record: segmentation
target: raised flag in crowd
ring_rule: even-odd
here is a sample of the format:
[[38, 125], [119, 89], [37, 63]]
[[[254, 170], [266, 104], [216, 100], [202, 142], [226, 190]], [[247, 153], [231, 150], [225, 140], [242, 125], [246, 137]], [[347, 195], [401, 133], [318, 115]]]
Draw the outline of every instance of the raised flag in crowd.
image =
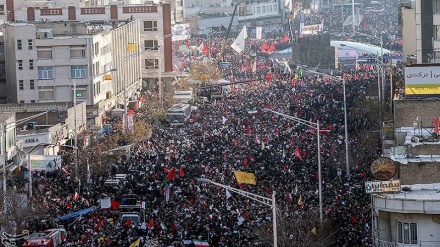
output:
[[244, 51], [245, 47], [245, 41], [247, 37], [247, 31], [246, 26], [243, 26], [243, 28], [237, 37], [231, 45], [232, 49], [233, 49], [238, 53], [240, 53]]

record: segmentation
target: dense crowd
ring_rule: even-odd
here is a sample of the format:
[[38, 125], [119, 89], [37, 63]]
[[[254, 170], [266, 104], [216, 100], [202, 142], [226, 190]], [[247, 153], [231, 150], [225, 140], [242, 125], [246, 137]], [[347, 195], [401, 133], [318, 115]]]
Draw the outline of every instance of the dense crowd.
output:
[[[319, 120], [322, 127], [321, 142], [324, 220], [334, 226], [333, 246], [371, 246], [371, 213], [369, 197], [363, 192], [363, 182], [370, 178], [369, 165], [380, 153], [380, 148], [371, 131], [378, 127], [372, 115], [376, 114], [362, 104], [377, 85], [375, 66], [365, 66], [356, 71], [333, 74], [346, 77], [346, 102], [348, 111], [349, 153], [350, 175], [345, 171], [344, 96], [342, 81], [336, 78], [304, 72], [299, 76], [284, 61], [261, 55], [253, 69], [251, 53], [263, 44], [284, 43], [285, 32], [270, 32], [283, 27], [266, 27], [263, 33], [268, 36], [260, 41], [249, 37], [244, 55], [235, 55], [229, 47], [225, 53], [232, 66], [222, 72], [227, 80], [238, 81], [259, 78], [249, 82], [231, 86], [222, 98], [202, 105], [193, 113], [189, 122], [182, 126], [169, 126], [163, 123], [156, 123], [152, 134], [140, 143], [132, 146], [130, 153], [118, 162], [109, 165], [108, 174], [94, 174], [93, 185], [85, 186], [79, 191], [72, 174], [72, 160], [67, 152], [63, 157], [64, 169], [48, 174], [42, 172], [34, 174], [34, 193], [43, 196], [46, 204], [51, 210], [51, 216], [55, 218], [93, 206], [98, 209], [80, 216], [57, 222], [67, 228], [66, 246], [129, 246], [139, 239], [139, 246], [154, 246], [155, 240], [165, 246], [191, 246], [191, 240], [200, 239], [209, 242], [211, 246], [270, 246], [262, 237], [272, 235], [272, 213], [269, 207], [213, 185], [198, 182], [197, 178], [205, 178], [226, 185], [270, 198], [275, 190], [277, 205], [283, 217], [277, 220], [288, 224], [301, 214], [318, 215], [318, 174], [316, 129], [262, 110], [266, 108], [312, 122]], [[134, 208], [141, 216], [140, 223], [120, 220], [122, 210], [118, 205], [123, 205], [127, 195], [136, 195], [136, 200], [146, 203], [145, 209]], [[209, 52], [204, 57], [217, 58], [223, 40], [221, 33], [206, 37], [193, 37], [190, 42], [199, 46], [203, 41], [210, 44]], [[324, 235], [316, 224], [307, 229], [290, 229], [285, 233], [291, 242], [300, 243], [314, 226], [318, 227], [316, 237]], [[187, 69], [197, 62], [191, 51], [177, 54], [179, 69]], [[237, 183], [234, 171], [253, 173], [257, 181], [256, 185]], [[112, 174], [127, 174], [127, 178], [116, 187], [107, 186], [103, 183]], [[383, 14], [365, 16], [377, 28], [389, 24], [378, 21]], [[32, 230], [40, 231], [49, 228], [48, 224], [35, 221], [30, 225]], [[107, 209], [99, 209], [102, 198], [111, 198], [112, 206]], [[121, 123], [116, 117], [109, 122], [115, 131]], [[144, 117], [141, 111], [135, 115], [139, 120]], [[328, 10], [332, 18], [339, 15]], [[394, 33], [390, 30], [379, 29], [387, 33]], [[337, 22], [335, 17], [327, 23]]]

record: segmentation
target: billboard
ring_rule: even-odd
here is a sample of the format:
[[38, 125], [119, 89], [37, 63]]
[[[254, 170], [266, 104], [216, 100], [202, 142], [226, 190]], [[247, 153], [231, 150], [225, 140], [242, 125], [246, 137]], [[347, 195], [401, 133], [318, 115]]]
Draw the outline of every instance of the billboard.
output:
[[346, 50], [348, 49], [341, 50], [343, 49], [339, 49], [338, 52], [338, 58], [349, 58], [353, 59], [357, 58], [357, 50], [353, 49], [350, 49]]
[[401, 187], [400, 180], [390, 180], [388, 181], [366, 181], [365, 184], [365, 189], [366, 193], [374, 193], [393, 192], [399, 192], [401, 191]]
[[[61, 167], [61, 156], [57, 155], [32, 155], [30, 156], [31, 164], [31, 170], [34, 171], [51, 171], [62, 168]], [[28, 165], [27, 159], [25, 157], [20, 159], [19, 166], [21, 166], [29, 168]]]
[[440, 95], [440, 66], [405, 66], [405, 95], [410, 96], [425, 96]]
[[172, 28], [172, 41], [175, 41], [186, 40], [190, 38], [190, 24], [174, 24]]
[[304, 35], [317, 34], [318, 32], [323, 30], [323, 24], [319, 24], [309, 25], [305, 26], [304, 23], [300, 23], [300, 34]]

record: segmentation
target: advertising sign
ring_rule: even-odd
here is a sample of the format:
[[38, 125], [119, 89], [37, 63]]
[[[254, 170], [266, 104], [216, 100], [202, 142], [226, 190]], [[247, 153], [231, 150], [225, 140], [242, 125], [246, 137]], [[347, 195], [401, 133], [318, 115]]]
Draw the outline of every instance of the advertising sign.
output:
[[[31, 167], [30, 167], [32, 171], [51, 171], [62, 168], [61, 167], [61, 156], [57, 155], [31, 155]], [[26, 158], [21, 158], [20, 161], [19, 165], [25, 167], [29, 168]]]
[[175, 24], [172, 28], [172, 41], [175, 41], [186, 40], [190, 38], [190, 24]]
[[304, 26], [304, 23], [300, 23], [300, 34], [305, 35], [313, 34], [317, 34], [318, 32], [323, 30], [323, 24], [317, 24]]
[[366, 181], [365, 184], [365, 189], [366, 193], [374, 193], [393, 192], [399, 192], [401, 191], [401, 187], [400, 180], [391, 180], [389, 181]]
[[421, 96], [428, 95], [440, 95], [440, 66], [406, 66], [405, 69], [405, 95]]
[[338, 52], [338, 58], [350, 58], [354, 59], [357, 58], [357, 50], [354, 49], [346, 50], [339, 49]]

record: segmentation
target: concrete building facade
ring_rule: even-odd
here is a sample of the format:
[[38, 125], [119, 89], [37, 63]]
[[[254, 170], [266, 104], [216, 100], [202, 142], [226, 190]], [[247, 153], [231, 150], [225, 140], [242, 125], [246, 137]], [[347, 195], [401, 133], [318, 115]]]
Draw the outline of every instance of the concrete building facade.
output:
[[[122, 65], [124, 61], [117, 63], [126, 50], [115, 47], [128, 45], [128, 40], [114, 39], [114, 35], [134, 38], [139, 37], [139, 23], [135, 21], [120, 23], [117, 27], [105, 26], [99, 27], [88, 25], [84, 22], [77, 22], [64, 22], [20, 23], [9, 23], [5, 24], [6, 61], [5, 65], [10, 98], [9, 102], [20, 103], [73, 102], [74, 92], [75, 90], [77, 102], [85, 101], [88, 105], [92, 105], [113, 95], [117, 95], [123, 91], [123, 86], [141, 85], [140, 68], [139, 63], [128, 63], [127, 67], [121, 67], [119, 71], [109, 72], [115, 64]], [[114, 73], [116, 80], [112, 80], [112, 76], [104, 72]]]

